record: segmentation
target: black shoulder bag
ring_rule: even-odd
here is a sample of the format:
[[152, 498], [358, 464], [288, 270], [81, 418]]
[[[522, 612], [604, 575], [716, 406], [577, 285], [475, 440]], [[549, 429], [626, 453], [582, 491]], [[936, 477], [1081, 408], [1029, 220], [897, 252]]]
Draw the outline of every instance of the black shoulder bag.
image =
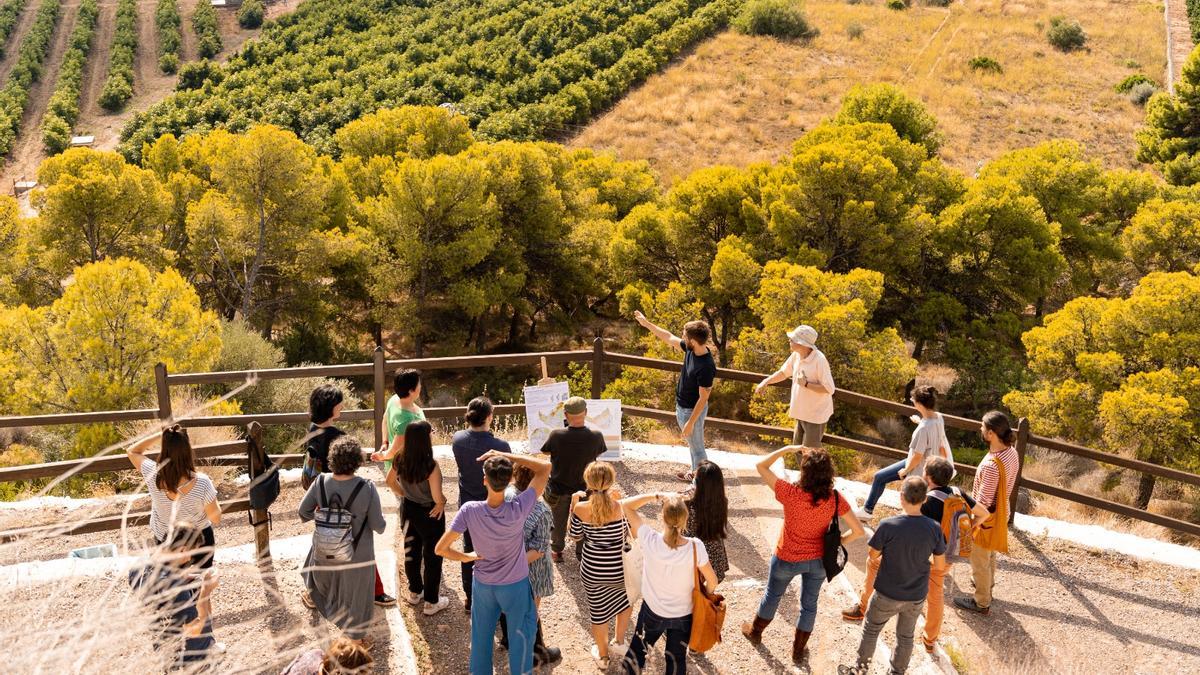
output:
[[832, 490], [834, 507], [831, 522], [824, 535], [824, 548], [822, 560], [827, 579], [831, 581], [835, 577], [842, 572], [848, 560], [848, 553], [845, 547], [841, 542], [841, 535], [839, 517], [839, 496], [836, 490]]

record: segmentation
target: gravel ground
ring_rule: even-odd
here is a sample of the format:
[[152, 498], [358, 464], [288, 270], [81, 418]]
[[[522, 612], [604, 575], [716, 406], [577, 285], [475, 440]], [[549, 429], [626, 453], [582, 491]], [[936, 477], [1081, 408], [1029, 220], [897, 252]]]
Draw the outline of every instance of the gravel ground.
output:
[[[1001, 560], [992, 615], [985, 618], [948, 609], [942, 641], [968, 672], [1200, 672], [1200, 573], [1137, 561], [1015, 533], [1010, 556]], [[297, 483], [289, 483], [273, 507], [274, 573], [264, 579], [249, 562], [220, 563], [221, 586], [214, 597], [216, 633], [228, 648], [220, 671], [274, 673], [296, 653], [337, 632], [328, 623], [300, 605], [299, 551], [311, 527], [300, 523], [294, 511], [301, 496]], [[738, 633], [740, 623], [752, 617], [760, 599], [781, 511], [757, 479], [726, 473], [731, 512], [730, 571], [721, 589], [729, 604], [723, 642], [705, 656], [691, 658], [690, 667], [702, 673], [798, 672], [789, 661], [792, 626], [798, 614], [797, 587], [785, 599], [760, 648], [751, 647]], [[44, 653], [94, 632], [109, 638], [126, 592], [123, 579], [107, 576], [80, 577], [49, 584], [0, 586], [0, 633], [38, 639]], [[379, 620], [371, 631], [378, 672], [466, 673], [469, 637], [458, 564], [444, 565], [443, 593], [451, 598], [451, 608], [428, 618], [406, 605], [376, 613]], [[555, 566], [556, 594], [543, 602], [543, 620], [548, 643], [563, 650], [564, 659], [552, 669], [559, 673], [597, 672], [589, 653], [591, 645], [577, 564], [569, 546], [565, 563]], [[853, 599], [849, 590], [861, 583], [866, 544], [856, 542], [845, 575], [824, 586], [808, 665], [799, 672], [828, 673], [853, 659], [861, 628], [841, 621], [838, 611]], [[154, 657], [133, 627], [126, 639], [96, 639], [88, 643], [90, 657], [70, 664], [80, 672], [112, 672], [114, 658], [126, 667]], [[120, 540], [120, 534], [113, 531], [0, 547], [0, 564], [61, 557], [71, 548]], [[676, 464], [627, 460], [618, 466], [618, 483], [625, 493], [679, 489]], [[389, 531], [376, 539], [376, 551], [389, 593], [405, 582], [395, 574], [395, 503], [385, 494]], [[232, 514], [217, 530], [218, 546], [248, 545], [254, 538], [243, 514]], [[955, 564], [947, 595], [970, 585], [969, 565]], [[454, 463], [442, 461], [450, 504], [457, 503]], [[910, 672], [932, 672], [935, 667], [918, 647]], [[662, 672], [661, 645], [650, 653], [647, 672]], [[130, 542], [143, 541], [149, 534], [144, 526], [125, 533]], [[496, 651], [496, 673], [508, 672], [503, 652]], [[409, 666], [406, 646], [410, 639], [417, 667]], [[894, 628], [889, 626], [882, 641], [892, 645]], [[81, 613], [85, 597], [94, 611]], [[379, 472], [369, 468], [369, 476], [380, 482]], [[884, 669], [877, 652], [876, 670]]]

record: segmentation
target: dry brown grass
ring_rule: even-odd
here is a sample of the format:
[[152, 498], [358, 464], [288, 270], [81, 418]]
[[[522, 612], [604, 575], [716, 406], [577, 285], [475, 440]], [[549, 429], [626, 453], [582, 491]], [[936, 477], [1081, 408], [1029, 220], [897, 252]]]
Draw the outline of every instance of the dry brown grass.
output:
[[[926, 103], [939, 121], [945, 140], [941, 155], [947, 162], [968, 172], [1009, 150], [1056, 138], [1077, 139], [1109, 166], [1133, 166], [1133, 131], [1142, 121], [1143, 111], [1112, 90], [1127, 75], [1140, 71], [1161, 82], [1165, 69], [1165, 31], [1161, 4], [1152, 0], [965, 0], [945, 9], [917, 7], [901, 12], [886, 9], [880, 1], [851, 5], [839, 0], [810, 0], [806, 4], [809, 17], [822, 34], [806, 45], [723, 32], [639, 88], [569, 142], [576, 146], [613, 150], [624, 159], [648, 159], [668, 184], [701, 167], [717, 164], [743, 165], [774, 160], [785, 154], [799, 136], [836, 111], [844, 94], [855, 84], [881, 81], [899, 84]], [[1087, 50], [1066, 55], [1050, 47], [1038, 27], [1059, 13], [1080, 19], [1089, 37]], [[974, 56], [989, 56], [1003, 64], [1003, 75], [972, 73], [966, 62]], [[866, 30], [860, 39], [850, 39], [845, 28], [857, 22]]]

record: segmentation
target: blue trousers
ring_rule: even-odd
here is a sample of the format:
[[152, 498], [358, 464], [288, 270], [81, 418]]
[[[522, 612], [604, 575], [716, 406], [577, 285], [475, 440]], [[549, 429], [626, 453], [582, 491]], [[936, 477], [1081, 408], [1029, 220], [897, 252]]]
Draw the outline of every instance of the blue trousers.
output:
[[510, 631], [508, 652], [510, 673], [514, 675], [524, 675], [533, 671], [533, 651], [537, 630], [537, 613], [533, 601], [532, 589], [528, 577], [512, 584], [496, 585], [483, 583], [475, 576], [473, 583], [471, 614], [471, 636], [470, 675], [491, 675], [493, 671], [493, 655], [495, 630], [501, 614], [505, 615]]
[[[707, 404], [699, 415], [691, 433], [686, 439], [690, 449], [692, 471], [696, 470], [700, 462], [707, 459], [704, 443], [704, 424], [707, 413]], [[683, 408], [677, 405], [676, 409], [677, 421], [682, 430], [692, 415], [694, 408]]]
[[811, 632], [814, 628], [817, 615], [817, 608], [821, 587], [825, 580], [825, 572], [821, 558], [796, 562], [786, 562], [772, 555], [766, 592], [757, 611], [759, 617], [766, 620], [773, 620], [779, 604], [787, 590], [790, 583], [797, 576], [801, 576], [801, 611], [796, 626], [798, 630]]
[[686, 671], [687, 648], [691, 633], [692, 623], [692, 615], [675, 618], [664, 618], [656, 615], [643, 600], [634, 633], [622, 662], [622, 671], [628, 675], [640, 674], [645, 666], [647, 648], [654, 645], [660, 638], [665, 636], [665, 675], [684, 675]]
[[893, 482], [900, 480], [899, 472], [906, 466], [906, 460], [902, 460], [877, 471], [874, 475], [872, 485], [868, 496], [864, 504], [864, 510], [868, 513], [872, 513], [875, 506], [885, 490], [887, 484]]

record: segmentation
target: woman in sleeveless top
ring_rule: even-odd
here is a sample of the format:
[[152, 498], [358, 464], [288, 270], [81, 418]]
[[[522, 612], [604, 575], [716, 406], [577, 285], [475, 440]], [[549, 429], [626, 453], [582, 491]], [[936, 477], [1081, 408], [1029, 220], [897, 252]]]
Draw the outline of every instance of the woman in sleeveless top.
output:
[[589, 496], [587, 501], [579, 502], [584, 493], [576, 493], [572, 498], [572, 513], [568, 535], [573, 541], [583, 540], [580, 571], [587, 598], [592, 632], [595, 643], [591, 651], [601, 671], [607, 669], [609, 661], [608, 623], [615, 618], [616, 626], [613, 648], [624, 652], [623, 640], [631, 615], [631, 607], [626, 591], [624, 576], [623, 553], [630, 535], [628, 525], [618, 501], [620, 496], [615, 487], [615, 470], [607, 462], [593, 462], [585, 468], [584, 477]]
[[[203, 541], [191, 558], [194, 566], [206, 570], [212, 567], [215, 550], [214, 525], [219, 524], [222, 514], [217, 499], [217, 491], [212, 481], [206, 474], [196, 471], [194, 456], [187, 431], [178, 425], [174, 425], [127, 448], [127, 455], [133, 466], [141, 472], [152, 501], [150, 528], [156, 542], [161, 545], [170, 538], [176, 523], [189, 523], [199, 529]], [[198, 601], [204, 611], [211, 615], [210, 594], [217, 583], [213, 581], [204, 585]], [[145, 456], [146, 450], [161, 438], [161, 451], [156, 461]]]
[[396, 459], [397, 479], [402, 492], [402, 509], [405, 534], [405, 550], [404, 565], [409, 590], [404, 599], [414, 606], [425, 600], [424, 614], [430, 617], [449, 606], [449, 598], [440, 595], [443, 559], [435, 553], [435, 546], [445, 532], [446, 523], [444, 514], [445, 498], [442, 488], [442, 475], [433, 455], [430, 424], [425, 420], [411, 422], [406, 428], [403, 447]]

